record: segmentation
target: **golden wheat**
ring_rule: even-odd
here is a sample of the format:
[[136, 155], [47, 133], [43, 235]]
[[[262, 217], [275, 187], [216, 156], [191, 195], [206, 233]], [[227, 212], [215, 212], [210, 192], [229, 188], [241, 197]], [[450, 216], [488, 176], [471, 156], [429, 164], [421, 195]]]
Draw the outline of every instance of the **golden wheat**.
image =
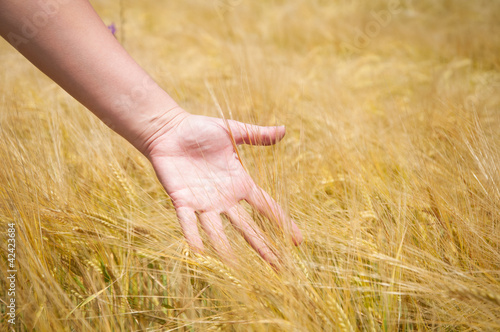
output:
[[202, 257], [187, 250], [173, 207], [146, 159], [26, 61], [8, 43], [0, 41], [0, 271], [0, 324], [8, 329], [7, 301], [8, 279], [7, 224], [16, 223], [16, 328], [20, 331], [310, 331], [500, 330], [500, 21], [499, 1], [366, 1], [279, 0], [275, 1], [125, 1], [97, 0], [92, 2], [107, 24], [117, 23], [117, 37], [137, 61], [186, 109], [194, 113], [224, 117], [263, 125], [286, 124], [287, 136], [275, 147], [240, 147], [239, 154], [254, 179], [280, 202], [301, 227], [306, 241], [298, 248], [276, 227], [247, 207], [281, 261], [277, 271], [266, 265], [229, 224], [225, 227], [238, 259], [231, 267], [223, 263], [210, 247]]

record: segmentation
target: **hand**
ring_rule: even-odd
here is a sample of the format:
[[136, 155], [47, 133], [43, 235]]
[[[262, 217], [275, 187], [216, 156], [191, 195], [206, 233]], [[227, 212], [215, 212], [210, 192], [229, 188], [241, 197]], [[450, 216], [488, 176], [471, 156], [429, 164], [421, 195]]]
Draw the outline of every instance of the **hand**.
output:
[[45, 9], [37, 1], [0, 1], [0, 34], [16, 47], [34, 64], [150, 159], [160, 180], [173, 201], [186, 239], [192, 248], [199, 251], [204, 250], [197, 226], [197, 217], [216, 250], [226, 256], [230, 256], [230, 248], [222, 227], [220, 214], [225, 213], [236, 228], [241, 231], [249, 243], [269, 262], [276, 262], [277, 257], [270, 250], [252, 219], [238, 203], [244, 199], [269, 219], [277, 221], [282, 228], [291, 230], [294, 243], [299, 244], [303, 239], [296, 225], [288, 219], [276, 202], [253, 182], [240, 163], [235, 148], [236, 144], [248, 143], [264, 145], [273, 144], [284, 136], [284, 127], [258, 127], [231, 121], [191, 115], [177, 108], [177, 104], [130, 56], [108, 30], [88, 1], [73, 0], [71, 6], [60, 6], [50, 14], [50, 18], [29, 40], [23, 37], [26, 17], [33, 18]]
[[295, 223], [289, 219], [277, 203], [263, 190], [257, 186], [242, 166], [235, 149], [238, 144], [271, 145], [282, 139], [285, 134], [285, 127], [262, 127], [214, 118], [183, 113], [171, 128], [150, 142], [147, 155], [151, 162], [160, 181], [173, 201], [183, 232], [191, 248], [198, 252], [202, 252], [204, 247], [197, 226], [197, 218], [218, 254], [228, 259], [232, 259], [232, 252], [227, 238], [224, 232], [220, 214], [226, 214], [234, 227], [238, 229], [249, 243], [265, 260], [274, 265], [277, 261], [277, 257], [266, 244], [263, 236], [253, 220], [239, 202], [244, 200], [269, 219], [277, 222], [280, 227], [291, 231], [293, 240], [296, 245], [302, 243], [302, 235]]

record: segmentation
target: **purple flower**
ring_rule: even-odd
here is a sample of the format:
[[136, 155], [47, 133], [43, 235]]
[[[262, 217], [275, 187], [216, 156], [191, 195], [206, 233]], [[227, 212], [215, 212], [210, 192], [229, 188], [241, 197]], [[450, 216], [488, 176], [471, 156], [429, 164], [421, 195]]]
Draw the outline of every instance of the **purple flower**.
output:
[[111, 24], [106, 27], [111, 31], [111, 32], [114, 36], [116, 32], [116, 27], [114, 23], [111, 23]]

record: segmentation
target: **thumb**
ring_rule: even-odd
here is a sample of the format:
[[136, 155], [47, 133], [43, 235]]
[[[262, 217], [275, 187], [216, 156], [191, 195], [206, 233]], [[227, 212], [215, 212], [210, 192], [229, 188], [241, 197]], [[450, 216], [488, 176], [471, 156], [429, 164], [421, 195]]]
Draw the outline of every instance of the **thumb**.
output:
[[237, 145], [241, 144], [264, 145], [272, 145], [276, 143], [282, 139], [285, 134], [285, 126], [270, 126], [266, 127], [242, 123], [237, 121], [232, 120], [228, 120], [227, 123], [229, 127], [229, 131], [232, 137]]

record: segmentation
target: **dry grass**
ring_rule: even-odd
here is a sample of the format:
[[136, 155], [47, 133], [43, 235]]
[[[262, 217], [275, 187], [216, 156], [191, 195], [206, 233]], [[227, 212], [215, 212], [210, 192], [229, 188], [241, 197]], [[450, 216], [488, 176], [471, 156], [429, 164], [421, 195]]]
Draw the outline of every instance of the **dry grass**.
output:
[[[195, 257], [187, 251], [172, 207], [146, 160], [2, 41], [0, 45], [0, 232], [5, 235], [8, 222], [16, 222], [18, 279], [18, 330], [43, 331], [207, 331], [299, 331], [500, 330], [500, 12], [499, 1], [403, 1], [397, 14], [359, 49], [352, 48], [357, 28], [364, 29], [373, 22], [372, 11], [387, 10], [387, 1], [278, 1], [122, 1], [122, 16], [119, 1], [94, 1], [106, 23], [118, 22], [118, 36], [136, 59], [187, 109], [198, 114], [219, 115], [210, 92], [216, 97], [227, 117], [259, 124], [287, 124], [287, 138], [275, 148], [242, 148], [245, 162], [255, 179], [286, 206], [305, 234], [305, 243], [297, 249], [270, 224], [262, 223], [273, 245], [281, 252], [286, 268], [277, 273], [262, 262], [229, 226], [232, 241], [241, 258], [238, 269], [229, 269], [214, 256]], [[6, 300], [6, 237], [1, 236], [0, 299]], [[0, 304], [5, 325], [5, 304]]]

